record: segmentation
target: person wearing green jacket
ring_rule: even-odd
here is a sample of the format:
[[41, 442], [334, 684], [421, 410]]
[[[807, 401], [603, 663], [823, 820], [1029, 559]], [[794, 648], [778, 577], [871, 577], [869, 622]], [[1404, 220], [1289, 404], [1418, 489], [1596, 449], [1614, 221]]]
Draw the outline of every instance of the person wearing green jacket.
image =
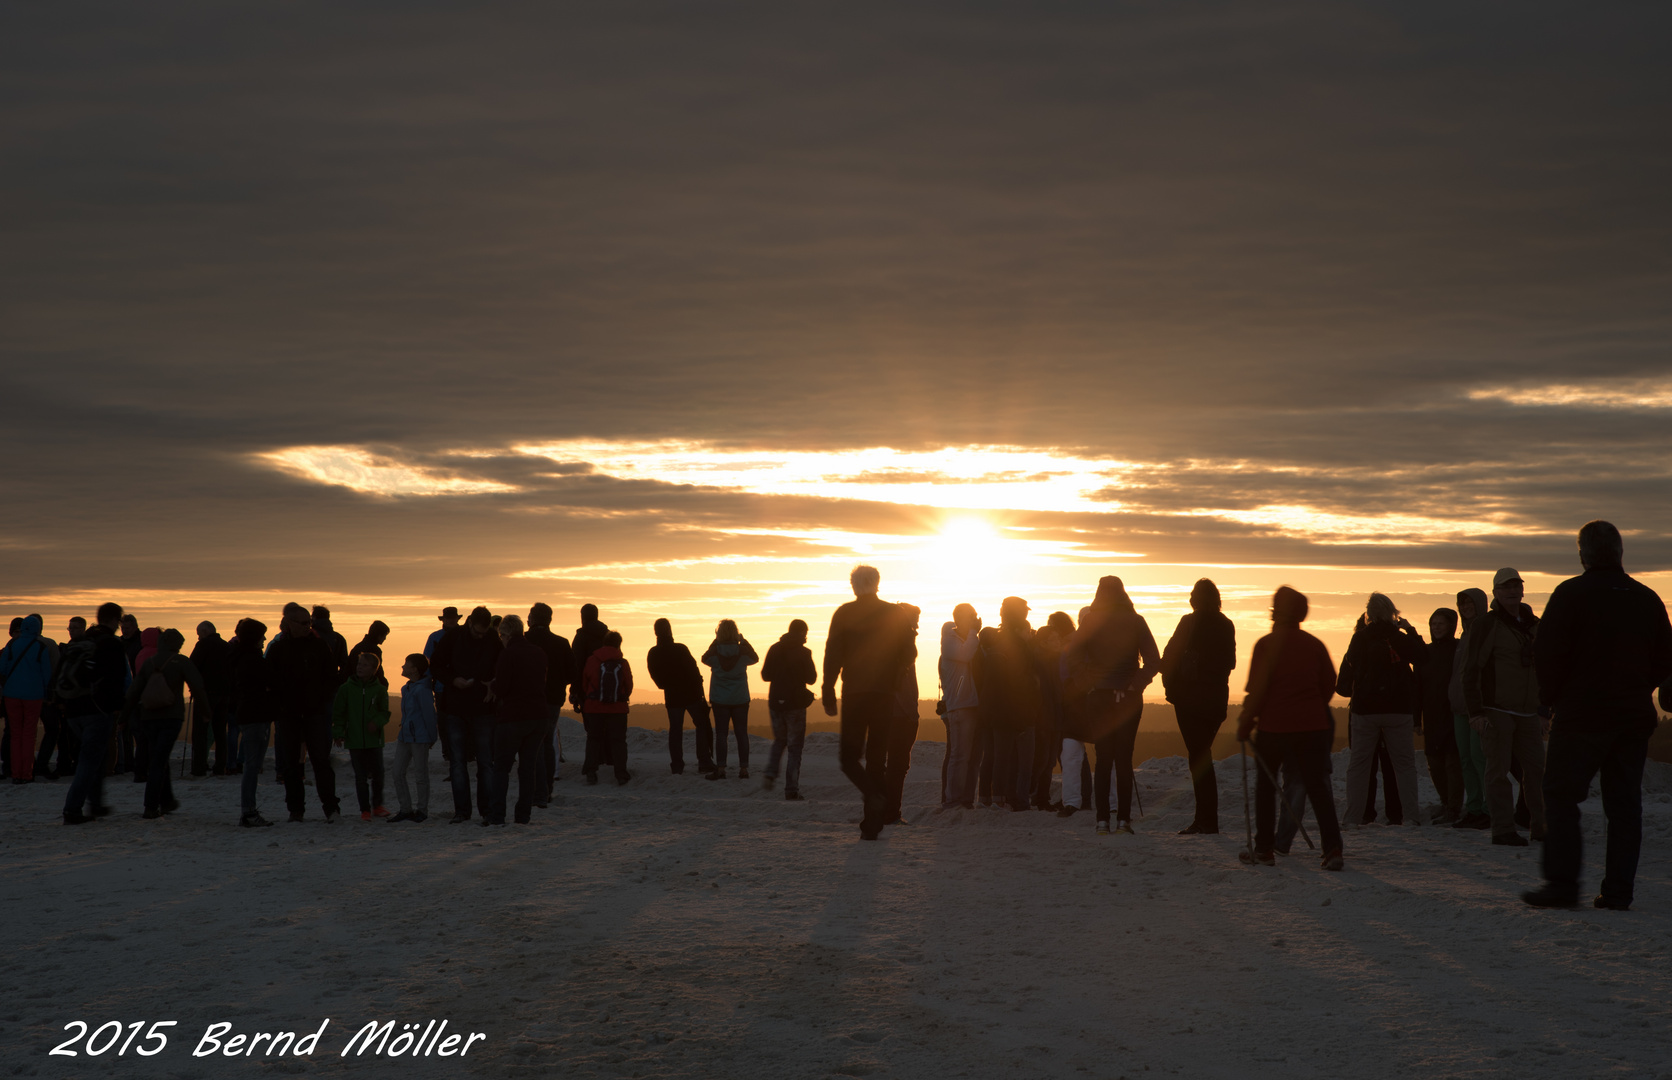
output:
[[363, 821], [388, 817], [389, 813], [384, 806], [384, 728], [391, 715], [387, 689], [378, 677], [381, 660], [375, 653], [363, 652], [357, 658], [355, 674], [340, 686], [335, 696], [332, 711], [332, 732], [335, 745], [348, 748], [354, 773], [356, 792]]

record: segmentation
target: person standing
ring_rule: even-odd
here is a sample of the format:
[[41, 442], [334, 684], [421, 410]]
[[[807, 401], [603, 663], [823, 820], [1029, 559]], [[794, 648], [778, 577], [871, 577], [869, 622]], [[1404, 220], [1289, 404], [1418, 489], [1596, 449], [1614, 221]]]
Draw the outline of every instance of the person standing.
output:
[[339, 633], [334, 630], [330, 611], [325, 605], [314, 605], [311, 614], [311, 625], [315, 633], [326, 646], [336, 670], [335, 685], [339, 686], [352, 675], [353, 670], [349, 665], [347, 640]]
[[747, 724], [750, 701], [747, 667], [759, 662], [758, 654], [741, 634], [734, 620], [724, 619], [717, 625], [715, 639], [700, 660], [710, 669], [709, 701], [712, 706], [716, 730], [715, 765], [707, 779], [721, 781], [726, 775], [728, 732], [735, 730], [739, 764], [739, 779], [748, 779], [749, 738]]
[[169, 758], [184, 719], [185, 691], [189, 687], [194, 703], [194, 710], [210, 711], [212, 707], [206, 686], [198, 670], [188, 657], [179, 654], [185, 639], [177, 630], [171, 628], [160, 632], [155, 653], [141, 665], [128, 692], [126, 702], [128, 717], [140, 720], [149, 754], [143, 816], [149, 819], [159, 818], [178, 809], [180, 803], [173, 797]]
[[608, 763], [612, 764], [618, 786], [624, 785], [632, 779], [627, 767], [626, 730], [633, 684], [631, 670], [621, 651], [622, 637], [618, 632], [608, 630], [601, 645], [588, 658], [584, 679], [586, 708], [589, 716], [596, 717], [599, 736], [596, 747], [600, 757], [592, 757], [594, 743], [589, 739], [589, 753], [585, 770], [588, 784], [596, 784], [603, 753], [608, 752]]
[[907, 603], [899, 603], [901, 617], [907, 632], [908, 662], [902, 666], [896, 691], [893, 714], [890, 719], [883, 773], [887, 798], [884, 816], [885, 824], [903, 824], [902, 807], [904, 782], [909, 771], [911, 756], [919, 729], [919, 694], [915, 663], [917, 653], [915, 641], [919, 631], [920, 607]]
[[1063, 809], [1062, 801], [1052, 799], [1053, 780], [1061, 754], [1064, 737], [1064, 718], [1061, 669], [1062, 655], [1075, 630], [1072, 618], [1066, 612], [1058, 611], [1048, 616], [1045, 625], [1035, 634], [1034, 649], [1041, 695], [1041, 718], [1035, 729], [1031, 784], [1032, 802], [1036, 809], [1059, 812]]
[[[35, 764], [35, 774], [50, 779], [73, 776], [78, 748], [76, 737], [66, 721], [65, 701], [59, 684], [65, 668], [65, 659], [72, 647], [85, 639], [87, 623], [83, 617], [75, 616], [69, 619], [66, 627], [67, 639], [63, 648], [56, 651], [54, 672], [42, 710], [42, 722], [45, 730]], [[52, 753], [56, 750], [58, 757], [56, 770], [51, 767]]]
[[1160, 654], [1146, 620], [1138, 614], [1119, 576], [1101, 577], [1092, 604], [1080, 612], [1080, 626], [1065, 655], [1070, 687], [1084, 695], [1085, 731], [1093, 736], [1096, 759], [1094, 790], [1097, 831], [1101, 836], [1111, 832], [1109, 792], [1112, 771], [1117, 789], [1114, 833], [1132, 835], [1130, 810], [1134, 781], [1132, 757], [1143, 708], [1142, 693], [1159, 672]]
[[118, 716], [122, 711], [130, 673], [119, 635], [123, 613], [119, 605], [107, 602], [97, 609], [94, 626], [89, 629], [83, 642], [73, 642], [67, 647], [57, 685], [66, 722], [79, 744], [76, 771], [66, 798], [63, 815], [66, 824], [85, 824], [110, 811], [102, 799], [106, 756]]
[[685, 763], [683, 745], [684, 717], [689, 713], [694, 731], [698, 773], [707, 776], [714, 771], [713, 752], [714, 736], [700, 668], [686, 646], [674, 640], [669, 620], [660, 617], [653, 625], [656, 641], [647, 654], [647, 669], [654, 683], [664, 694], [664, 703], [669, 722], [668, 739], [671, 772], [675, 775], [684, 773]]
[[1217, 781], [1212, 754], [1213, 744], [1228, 713], [1229, 678], [1236, 665], [1235, 626], [1222, 612], [1221, 594], [1213, 581], [1204, 577], [1195, 583], [1190, 596], [1191, 612], [1181, 619], [1162, 656], [1161, 669], [1165, 697], [1174, 706], [1177, 723], [1186, 748], [1194, 795], [1195, 811], [1192, 822], [1180, 834], [1217, 834], [1219, 830]]
[[1001, 602], [1001, 626], [981, 630], [975, 672], [983, 720], [994, 731], [994, 797], [1014, 813], [1030, 809], [1034, 729], [1041, 719], [1042, 699], [1038, 659], [1034, 647], [1034, 631], [1028, 620], [1029, 606], [1023, 598], [1011, 596]]
[[501, 645], [493, 682], [495, 707], [490, 801], [483, 825], [505, 825], [510, 771], [514, 759], [518, 763], [519, 791], [514, 813], [515, 822], [527, 825], [531, 820], [531, 806], [541, 795], [538, 786], [542, 726], [547, 714], [547, 656], [537, 645], [527, 639], [521, 618], [513, 614], [504, 616], [497, 630]]
[[1418, 724], [1424, 739], [1424, 751], [1431, 778], [1441, 801], [1441, 810], [1433, 824], [1453, 824], [1463, 817], [1464, 782], [1449, 697], [1457, 645], [1457, 615], [1450, 607], [1434, 610], [1429, 619], [1430, 638], [1424, 660], [1417, 669], [1420, 691]]
[[1452, 677], [1448, 692], [1448, 703], [1452, 712], [1464, 788], [1464, 814], [1453, 824], [1452, 828], [1485, 830], [1492, 827], [1485, 794], [1485, 758], [1480, 735], [1470, 723], [1463, 693], [1463, 660], [1467, 653], [1472, 630], [1488, 609], [1489, 601], [1483, 589], [1471, 588], [1457, 592], [1456, 597], [1461, 633], [1453, 656]]
[[1520, 762], [1522, 791], [1528, 806], [1533, 841], [1545, 840], [1545, 820], [1542, 790], [1545, 758], [1545, 722], [1540, 715], [1541, 700], [1534, 658], [1539, 620], [1523, 601], [1524, 583], [1515, 568], [1502, 568], [1495, 575], [1491, 609], [1471, 631], [1463, 662], [1462, 690], [1470, 725], [1479, 733], [1486, 762], [1485, 786], [1494, 844], [1523, 847], [1529, 843], [1516, 829], [1514, 796], [1510, 776], [1512, 754]]
[[[442, 716], [445, 689], [435, 676], [435, 662], [449, 636], [462, 632], [459, 609], [455, 606], [449, 605], [444, 608], [438, 618], [442, 625], [427, 637], [422, 653], [429, 665], [426, 679], [435, 698], [435, 705], [438, 717]], [[444, 722], [438, 729], [442, 757], [448, 768], [448, 781], [451, 785], [453, 764], [450, 747], [445, 736]]]
[[938, 667], [948, 744], [945, 787], [942, 796], [942, 805], [946, 810], [958, 807], [973, 809], [976, 789], [976, 755], [979, 730], [979, 698], [971, 665], [979, 648], [980, 619], [973, 605], [962, 603], [953, 608], [953, 620], [942, 625]]
[[860, 792], [864, 808], [859, 828], [862, 840], [876, 840], [886, 820], [887, 798], [883, 768], [890, 721], [901, 668], [906, 663], [908, 642], [898, 607], [879, 599], [880, 575], [875, 568], [861, 564], [850, 573], [850, 583], [856, 599], [840, 606], [833, 614], [826, 643], [821, 698], [826, 716], [838, 716], [837, 682], [842, 684], [839, 760], [842, 771]]
[[[774, 739], [762, 787], [770, 792], [780, 772], [780, 765], [787, 749], [788, 761], [784, 776], [785, 800], [800, 801], [799, 778], [806, 733], [806, 710], [815, 698], [810, 688], [818, 679], [812, 654], [806, 645], [809, 629], [806, 621], [795, 619], [790, 622], [787, 632], [770, 647], [763, 664], [761, 676], [768, 684], [768, 707]], [[674, 710], [669, 706], [670, 721]]]
[[42, 705], [51, 687], [54, 671], [54, 658], [42, 636], [42, 620], [36, 614], [24, 618], [18, 632], [0, 652], [0, 683], [4, 684], [4, 705], [10, 733], [12, 778], [14, 784], [27, 784], [33, 782], [39, 723]]
[[[388, 819], [392, 823], [407, 821], [418, 823], [427, 820], [429, 796], [428, 755], [439, 737], [439, 725], [434, 696], [428, 677], [428, 661], [421, 652], [407, 656], [401, 674], [407, 680], [401, 690], [402, 715], [397, 738], [394, 771], [394, 783], [400, 809]], [[409, 770], [416, 775], [417, 800], [415, 804], [408, 780]]]
[[1256, 778], [1256, 835], [1251, 859], [1261, 865], [1275, 865], [1274, 842], [1277, 790], [1275, 780], [1281, 767], [1288, 766], [1302, 781], [1319, 828], [1324, 870], [1339, 871], [1344, 865], [1342, 835], [1330, 784], [1328, 767], [1333, 726], [1328, 705], [1336, 689], [1336, 670], [1323, 643], [1299, 628], [1310, 608], [1306, 596], [1285, 585], [1274, 594], [1271, 611], [1273, 631], [1256, 642], [1251, 658], [1248, 694], [1238, 720], [1237, 735], [1240, 742], [1252, 742], [1261, 765]]
[[[1379, 736], [1385, 740], [1394, 768], [1404, 825], [1420, 825], [1413, 734], [1418, 701], [1412, 667], [1425, 659], [1427, 648], [1409, 622], [1401, 617], [1391, 598], [1378, 592], [1370, 595], [1341, 666], [1336, 693], [1349, 698], [1352, 751], [1348, 766], [1346, 819], [1348, 828], [1358, 828], [1367, 798], [1370, 772], [1374, 769]], [[1401, 819], [1390, 817], [1389, 824], [1398, 824]]]
[[387, 689], [387, 679], [383, 669], [382, 646], [387, 640], [391, 631], [389, 626], [381, 620], [374, 620], [370, 625], [366, 634], [348, 653], [346, 663], [346, 670], [353, 672], [357, 670], [359, 656], [363, 653], [369, 652], [376, 656], [378, 661], [377, 681]]
[[268, 672], [274, 691], [275, 768], [284, 782], [290, 822], [304, 821], [306, 798], [302, 757], [304, 747], [314, 776], [316, 793], [327, 823], [337, 822], [341, 806], [335, 790], [335, 771], [331, 761], [331, 708], [338, 684], [338, 668], [327, 643], [315, 633], [308, 609], [294, 603], [285, 606], [280, 630], [267, 649]]
[[197, 625], [197, 641], [189, 657], [204, 679], [212, 709], [212, 719], [194, 710], [192, 729], [192, 776], [203, 776], [209, 773], [209, 745], [212, 739], [215, 748], [214, 775], [226, 775], [228, 720], [232, 712], [231, 704], [233, 695], [228, 642], [220, 636], [213, 622], [205, 621]]
[[365, 650], [356, 656], [354, 674], [337, 689], [332, 706], [332, 734], [334, 744], [349, 751], [362, 822], [388, 817], [389, 813], [384, 806], [384, 729], [391, 714], [387, 690], [379, 676], [380, 657]]
[[559, 721], [574, 666], [573, 650], [568, 639], [552, 632], [553, 610], [545, 603], [534, 603], [528, 613], [528, 628], [524, 635], [529, 643], [540, 649], [546, 660], [545, 708], [537, 727], [538, 755], [536, 761], [536, 773], [532, 795], [534, 806], [545, 809], [551, 801], [554, 782], [559, 778], [559, 760], [561, 756]]
[[[608, 626], [600, 619], [597, 606], [589, 603], [580, 608], [581, 623], [573, 637], [573, 652], [575, 665], [571, 680], [570, 699], [571, 705], [582, 720], [586, 742], [584, 759], [600, 765], [611, 764], [608, 725], [602, 720], [595, 723], [588, 719], [586, 709], [585, 673], [592, 654], [603, 645], [604, 638], [610, 632]], [[596, 767], [589, 773], [582, 767], [588, 785], [596, 783]]]
[[1588, 797], [1592, 779], [1600, 773], [1601, 802], [1607, 825], [1604, 875], [1593, 905], [1598, 908], [1627, 911], [1632, 903], [1642, 837], [1641, 788], [1649, 738], [1657, 724], [1653, 691], [1672, 677], [1672, 630], [1662, 598], [1623, 571], [1623, 539], [1614, 524], [1597, 519], [1580, 528], [1577, 539], [1583, 574], [1560, 583], [1551, 595], [1535, 643], [1536, 670], [1544, 698], [1554, 708], [1543, 802], [1548, 826], [1540, 864], [1544, 885], [1522, 895], [1534, 907], [1568, 906], [1577, 903], [1583, 859], [1580, 803]]
[[237, 624], [228, 657], [232, 686], [232, 711], [237, 721], [238, 743], [242, 760], [240, 827], [267, 827], [274, 824], [260, 814], [258, 806], [259, 779], [269, 742], [270, 728], [275, 716], [275, 694], [268, 661], [264, 654], [267, 626], [258, 620], [245, 618]]
[[495, 676], [501, 645], [498, 636], [492, 632], [492, 615], [488, 608], [479, 605], [470, 612], [464, 631], [447, 636], [438, 648], [433, 670], [436, 681], [443, 687], [442, 710], [443, 733], [451, 747], [451, 783], [456, 811], [449, 824], [469, 822], [472, 812], [470, 777], [467, 763], [474, 753], [476, 764], [476, 806], [482, 817], [487, 819], [490, 794], [488, 779], [492, 766], [492, 702], [490, 686]]

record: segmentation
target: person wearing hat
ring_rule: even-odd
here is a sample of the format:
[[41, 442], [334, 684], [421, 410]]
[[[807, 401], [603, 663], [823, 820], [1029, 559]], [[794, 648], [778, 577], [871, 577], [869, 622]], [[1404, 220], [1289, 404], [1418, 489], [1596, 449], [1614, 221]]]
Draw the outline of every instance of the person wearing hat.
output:
[[1461, 685], [1470, 726], [1480, 734], [1485, 761], [1484, 780], [1493, 844], [1523, 847], [1529, 842], [1516, 830], [1514, 794], [1510, 776], [1511, 756], [1518, 758], [1522, 772], [1522, 792], [1527, 801], [1532, 839], [1541, 842], [1546, 834], [1543, 793], [1545, 720], [1540, 715], [1540, 692], [1533, 658], [1539, 620], [1522, 600], [1525, 586], [1517, 570], [1507, 567], [1494, 574], [1492, 607], [1468, 634]]
[[[422, 681], [436, 699], [437, 716], [440, 715], [442, 689], [434, 677], [434, 662], [443, 641], [448, 635], [460, 631], [460, 613], [456, 606], [449, 605], [444, 608], [438, 618], [443, 625], [429, 635], [421, 652], [430, 665], [429, 672]], [[449, 744], [444, 735], [439, 740], [444, 763], [448, 766], [450, 784], [452, 758]]]

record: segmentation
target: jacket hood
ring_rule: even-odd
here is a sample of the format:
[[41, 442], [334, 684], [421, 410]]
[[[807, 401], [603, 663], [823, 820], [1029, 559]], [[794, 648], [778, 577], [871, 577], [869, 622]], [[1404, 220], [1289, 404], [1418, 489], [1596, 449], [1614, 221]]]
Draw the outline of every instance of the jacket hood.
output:
[[1440, 608], [1432, 612], [1429, 618], [1430, 624], [1436, 617], [1444, 620], [1450, 628], [1444, 638], [1436, 638], [1435, 641], [1455, 639], [1458, 627], [1458, 617], [1457, 612], [1450, 608]]
[[[1466, 599], [1473, 600], [1478, 619], [1489, 610], [1490, 601], [1485, 591], [1479, 588], [1470, 588], [1459, 591], [1456, 595], [1457, 609], [1461, 614], [1463, 603]], [[1466, 628], [1471, 624], [1472, 620], [1463, 620], [1462, 625]]]
[[40, 617], [31, 615], [24, 618], [20, 627], [18, 635], [14, 640], [21, 645], [28, 645], [41, 636], [42, 628], [42, 621]]
[[155, 627], [142, 630], [140, 637], [142, 648], [154, 648], [158, 646], [162, 632], [160, 628]]
[[799, 635], [795, 635], [787, 632], [779, 637], [779, 642], [793, 646], [801, 646], [805, 644], [804, 639]]
[[156, 640], [159, 652], [171, 654], [179, 653], [184, 644], [184, 636], [176, 629], [171, 628], [161, 632]]

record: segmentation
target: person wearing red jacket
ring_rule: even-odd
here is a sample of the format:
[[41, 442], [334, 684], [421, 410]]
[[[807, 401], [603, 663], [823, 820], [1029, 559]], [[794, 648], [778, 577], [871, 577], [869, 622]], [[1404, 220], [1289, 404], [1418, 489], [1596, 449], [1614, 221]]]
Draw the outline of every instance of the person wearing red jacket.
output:
[[622, 637], [619, 632], [609, 631], [604, 638], [603, 645], [591, 654], [584, 669], [585, 714], [590, 719], [597, 716], [604, 738], [600, 740], [589, 740], [584, 770], [587, 785], [595, 785], [604, 750], [596, 744], [601, 741], [607, 744], [609, 761], [613, 765], [618, 786], [626, 784], [632, 777], [626, 767], [627, 757], [626, 731], [632, 684], [631, 668], [621, 651]]

